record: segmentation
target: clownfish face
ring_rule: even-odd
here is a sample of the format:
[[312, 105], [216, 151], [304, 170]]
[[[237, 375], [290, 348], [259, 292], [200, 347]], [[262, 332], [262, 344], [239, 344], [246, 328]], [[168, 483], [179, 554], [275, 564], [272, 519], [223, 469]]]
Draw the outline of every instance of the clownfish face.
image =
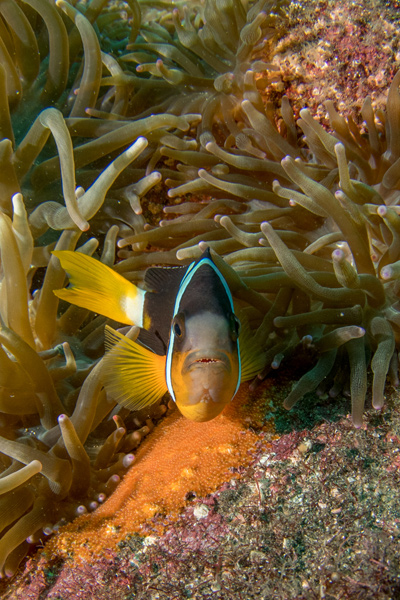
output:
[[173, 345], [170, 376], [171, 386], [176, 403], [181, 413], [187, 418], [194, 421], [208, 421], [220, 414], [225, 407], [233, 398], [240, 382], [240, 365], [238, 341], [239, 329], [239, 321], [232, 312], [226, 316], [205, 311], [186, 319], [183, 312], [176, 314], [172, 325]]

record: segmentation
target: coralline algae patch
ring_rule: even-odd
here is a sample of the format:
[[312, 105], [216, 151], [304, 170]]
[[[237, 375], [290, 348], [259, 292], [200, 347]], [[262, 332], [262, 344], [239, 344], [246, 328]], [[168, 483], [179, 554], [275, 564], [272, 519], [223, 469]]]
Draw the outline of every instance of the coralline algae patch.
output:
[[[175, 410], [163, 420], [139, 448], [134, 465], [108, 500], [93, 513], [82, 516], [62, 529], [45, 547], [45, 555], [50, 556], [66, 557], [72, 555], [77, 559], [100, 553], [106, 548], [112, 548], [129, 534], [142, 533], [155, 515], [166, 514], [169, 518], [176, 516], [187, 503], [188, 494], [203, 496], [213, 491], [224, 482], [238, 476], [237, 468], [248, 466], [253, 459], [258, 437], [252, 428], [260, 428], [267, 400], [265, 388], [249, 396], [248, 386], [242, 386], [231, 405], [220, 416], [209, 422], [203, 423], [191, 422], [183, 417]], [[160, 518], [155, 529], [161, 530]]]

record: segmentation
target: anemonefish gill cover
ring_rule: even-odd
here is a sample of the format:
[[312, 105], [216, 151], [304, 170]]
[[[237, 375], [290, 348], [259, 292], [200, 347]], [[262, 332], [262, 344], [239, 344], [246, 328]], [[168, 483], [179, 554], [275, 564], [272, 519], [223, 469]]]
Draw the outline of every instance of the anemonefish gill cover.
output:
[[144, 281], [145, 289], [141, 289], [101, 262], [84, 254], [70, 251], [54, 251], [69, 277], [69, 287], [54, 292], [59, 298], [101, 314], [127, 325], [133, 325], [139, 328], [134, 336], [106, 327], [105, 333], [108, 352], [104, 360], [102, 380], [108, 395], [123, 406], [135, 410], [151, 405], [158, 400], [168, 391], [182, 414], [190, 420], [207, 422], [217, 416], [234, 397], [241, 382], [255, 376], [264, 367], [264, 357], [252, 338], [245, 321], [236, 315], [233, 298], [227, 282], [207, 248], [199, 258], [188, 266], [176, 267], [152, 267], [147, 270]]

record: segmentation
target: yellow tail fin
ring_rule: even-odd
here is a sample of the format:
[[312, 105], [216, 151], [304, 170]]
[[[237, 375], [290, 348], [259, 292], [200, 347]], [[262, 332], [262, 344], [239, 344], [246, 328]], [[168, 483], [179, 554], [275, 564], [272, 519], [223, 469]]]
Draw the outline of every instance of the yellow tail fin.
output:
[[133, 325], [142, 326], [143, 316], [143, 305], [145, 292], [99, 261], [82, 253], [71, 251], [53, 251], [54, 255], [60, 260], [61, 265], [68, 275], [70, 282], [67, 288], [53, 291], [56, 296], [71, 303], [100, 314], [122, 323]]

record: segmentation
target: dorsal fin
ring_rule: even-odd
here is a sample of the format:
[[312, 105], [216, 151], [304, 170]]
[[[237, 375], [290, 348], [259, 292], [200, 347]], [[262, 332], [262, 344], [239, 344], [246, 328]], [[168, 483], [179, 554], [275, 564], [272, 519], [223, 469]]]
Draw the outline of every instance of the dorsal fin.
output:
[[172, 266], [168, 267], [151, 267], [147, 269], [144, 280], [147, 289], [157, 293], [169, 290], [170, 288], [175, 289], [178, 287], [187, 269], [187, 266]]
[[131, 410], [138, 410], [151, 405], [163, 396], [167, 390], [167, 386], [165, 378], [165, 356], [160, 356], [123, 335], [106, 325], [105, 333], [108, 345], [114, 344], [103, 359], [103, 366], [101, 374], [101, 378], [107, 393], [113, 399], [120, 404]]

